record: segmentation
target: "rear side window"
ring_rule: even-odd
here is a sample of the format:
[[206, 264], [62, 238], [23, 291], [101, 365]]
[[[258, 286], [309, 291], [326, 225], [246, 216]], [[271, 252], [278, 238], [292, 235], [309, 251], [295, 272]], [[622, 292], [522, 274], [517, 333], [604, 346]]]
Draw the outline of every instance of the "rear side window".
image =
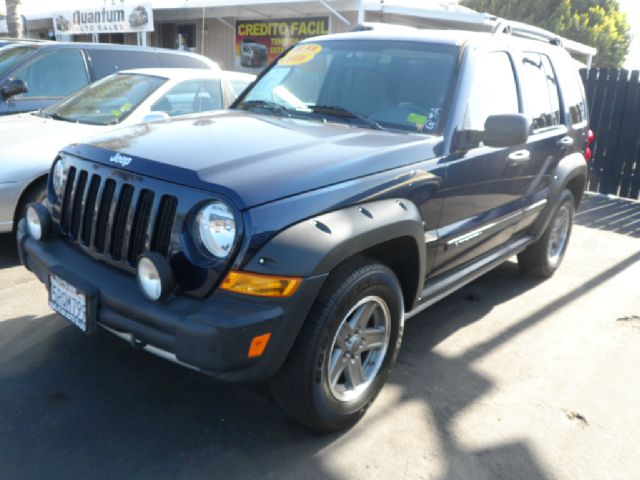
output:
[[206, 79], [204, 80], [194, 80], [182, 82], [174, 87], [156, 102], [151, 109], [153, 111], [163, 111], [171, 116], [175, 116], [214, 110], [223, 108], [222, 90], [220, 80], [215, 79]]
[[236, 79], [238, 78], [229, 80], [229, 85], [232, 95], [234, 99], [238, 97], [247, 87], [252, 81], [252, 79]]
[[158, 53], [162, 67], [169, 68], [191, 68], [206, 69], [211, 68], [203, 62], [196, 58], [187, 55], [183, 55], [166, 53]]
[[140, 68], [156, 68], [161, 66], [157, 54], [152, 51], [140, 51], [121, 49], [96, 49], [88, 51], [93, 69], [97, 79], [122, 70]]
[[465, 119], [465, 130], [475, 130], [480, 131], [484, 130], [486, 120], [490, 115], [519, 113], [518, 93], [512, 64], [509, 55], [505, 52], [490, 52], [480, 56], [476, 71], [474, 76]]
[[84, 59], [81, 50], [64, 50], [47, 53], [37, 58], [31, 63], [17, 73], [15, 78], [25, 81], [29, 90], [25, 93], [13, 98], [64, 97], [88, 84], [89, 80]]
[[557, 82], [554, 71], [547, 56], [536, 53], [524, 53], [522, 60], [522, 69], [524, 89], [524, 95], [528, 112], [531, 116], [533, 132], [536, 132], [562, 124]]
[[563, 62], [557, 62], [556, 65], [560, 82], [562, 86], [562, 93], [564, 101], [569, 117], [570, 123], [574, 126], [581, 124], [587, 120], [587, 115], [586, 102], [583, 82], [579, 75], [577, 68], [574, 67], [570, 60]]

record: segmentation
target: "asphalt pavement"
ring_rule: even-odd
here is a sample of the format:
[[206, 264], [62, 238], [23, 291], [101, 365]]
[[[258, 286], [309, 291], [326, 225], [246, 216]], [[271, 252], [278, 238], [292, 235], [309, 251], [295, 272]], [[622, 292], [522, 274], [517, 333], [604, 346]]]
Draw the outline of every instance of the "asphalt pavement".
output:
[[87, 336], [48, 309], [45, 288], [19, 264], [11, 235], [0, 235], [0, 479], [302, 479], [640, 479], [640, 203], [589, 196], [581, 208], [564, 263], [553, 279], [542, 281], [521, 275], [514, 260], [503, 265], [408, 321], [397, 365], [386, 386], [364, 419], [348, 432], [316, 435], [287, 418], [273, 403], [264, 385], [225, 384], [137, 350], [105, 332]]

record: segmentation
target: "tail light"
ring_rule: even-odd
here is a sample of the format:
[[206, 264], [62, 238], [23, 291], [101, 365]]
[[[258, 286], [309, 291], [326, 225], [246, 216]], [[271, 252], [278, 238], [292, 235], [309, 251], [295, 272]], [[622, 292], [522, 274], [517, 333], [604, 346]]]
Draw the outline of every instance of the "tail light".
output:
[[587, 146], [585, 152], [585, 159], [589, 162], [592, 158], [593, 154], [591, 149], [592, 145], [595, 140], [595, 135], [593, 131], [589, 129], [587, 139]]

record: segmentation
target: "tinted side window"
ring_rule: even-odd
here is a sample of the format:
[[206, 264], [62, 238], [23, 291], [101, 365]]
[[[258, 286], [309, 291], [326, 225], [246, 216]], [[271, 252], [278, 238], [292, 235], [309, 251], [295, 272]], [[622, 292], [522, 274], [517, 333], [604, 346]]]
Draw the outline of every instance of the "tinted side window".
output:
[[558, 62], [554, 65], [556, 65], [560, 82], [563, 88], [562, 93], [565, 105], [568, 111], [571, 124], [576, 125], [586, 121], [587, 117], [585, 95], [583, 82], [579, 75], [578, 71], [570, 61]]
[[541, 55], [542, 63], [546, 76], [547, 86], [551, 107], [551, 112], [553, 125], [558, 125], [562, 123], [561, 114], [558, 84], [554, 70], [549, 59], [546, 55]]
[[153, 111], [163, 111], [172, 116], [182, 115], [224, 108], [223, 107], [221, 84], [219, 80], [209, 79], [211, 80], [193, 80], [183, 82], [175, 86], [156, 102], [151, 109]]
[[482, 131], [488, 116], [499, 114], [519, 113], [518, 93], [512, 64], [507, 52], [492, 52], [481, 55], [473, 81], [465, 121], [465, 129]]
[[38, 58], [24, 68], [15, 77], [24, 81], [28, 87], [29, 91], [13, 98], [54, 97], [64, 97], [88, 84], [89, 80], [84, 59], [80, 50], [66, 50], [47, 53]]
[[152, 51], [147, 52], [143, 51], [136, 51], [109, 49], [97, 49], [88, 51], [93, 69], [97, 79], [101, 78], [121, 70], [139, 68], [156, 68], [161, 66], [156, 53]]
[[547, 57], [536, 53], [527, 53], [523, 55], [523, 69], [522, 67], [524, 90], [524, 95], [528, 108], [528, 112], [532, 119], [532, 127], [534, 131], [556, 126], [560, 124], [560, 110], [556, 78]]
[[246, 80], [242, 79], [232, 79], [229, 81], [229, 85], [231, 92], [234, 99], [238, 97], [247, 87], [252, 81], [251, 79]]
[[34, 53], [36, 49], [32, 47], [22, 47], [4, 46], [0, 52], [0, 75], [3, 75], [20, 62], [24, 60]]
[[209, 67], [203, 62], [197, 59], [187, 55], [182, 55], [166, 53], [158, 53], [160, 60], [163, 67], [168, 68], [191, 68], [208, 69]]

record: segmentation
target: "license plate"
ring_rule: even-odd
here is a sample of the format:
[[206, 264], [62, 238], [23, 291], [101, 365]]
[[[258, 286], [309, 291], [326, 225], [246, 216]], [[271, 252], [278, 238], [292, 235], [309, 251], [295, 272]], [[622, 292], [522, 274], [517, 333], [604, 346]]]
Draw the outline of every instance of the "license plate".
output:
[[49, 306], [55, 311], [75, 325], [84, 332], [88, 332], [88, 309], [87, 294], [66, 281], [55, 275], [51, 274], [50, 279]]

